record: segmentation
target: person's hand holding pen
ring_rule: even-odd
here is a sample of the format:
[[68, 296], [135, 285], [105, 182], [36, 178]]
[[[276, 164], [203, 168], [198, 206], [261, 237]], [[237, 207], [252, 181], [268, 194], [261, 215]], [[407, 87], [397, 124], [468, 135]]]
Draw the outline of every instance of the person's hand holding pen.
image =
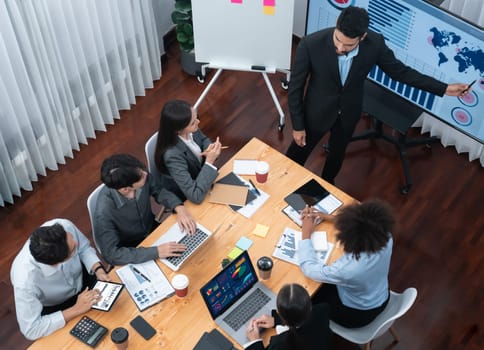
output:
[[222, 146], [222, 145], [219, 140], [218, 136], [215, 141], [215, 142], [211, 143], [201, 154], [201, 155], [206, 157], [205, 161], [208, 163], [213, 165], [215, 161], [219, 156], [221, 152]]
[[472, 91], [471, 86], [477, 81], [475, 80], [469, 84], [457, 83], [452, 84], [448, 84], [446, 89], [445, 94], [449, 96], [458, 96], [462, 97], [471, 91]]

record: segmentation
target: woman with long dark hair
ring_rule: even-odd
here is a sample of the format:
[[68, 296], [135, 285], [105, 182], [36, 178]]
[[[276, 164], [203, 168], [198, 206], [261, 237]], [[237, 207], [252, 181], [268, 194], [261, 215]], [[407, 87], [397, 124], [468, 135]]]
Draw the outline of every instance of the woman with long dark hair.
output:
[[202, 202], [218, 174], [218, 171], [214, 164], [221, 151], [221, 144], [218, 138], [213, 143], [198, 127], [199, 122], [196, 112], [187, 101], [173, 100], [166, 103], [161, 112], [155, 156], [155, 163], [158, 169], [163, 175], [163, 186], [171, 190], [181, 197], [198, 204]]
[[264, 315], [251, 321], [247, 330], [247, 336], [250, 342], [246, 344], [245, 349], [250, 350], [260, 350], [265, 348], [260, 337], [260, 329], [267, 328], [272, 328], [278, 325], [284, 325], [278, 335], [271, 337], [269, 346], [265, 349], [296, 350], [322, 350], [329, 349], [329, 306], [325, 304], [312, 305], [310, 296], [304, 287], [298, 284], [285, 284], [278, 293], [276, 304], [278, 309], [272, 311], [272, 316]]

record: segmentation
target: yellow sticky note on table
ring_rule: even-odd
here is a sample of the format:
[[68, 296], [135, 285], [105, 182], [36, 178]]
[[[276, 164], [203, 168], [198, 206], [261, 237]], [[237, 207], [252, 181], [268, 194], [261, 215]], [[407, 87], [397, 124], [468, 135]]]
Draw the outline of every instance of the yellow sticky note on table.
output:
[[268, 232], [269, 228], [269, 227], [264, 225], [258, 224], [257, 224], [255, 228], [252, 232], [253, 234], [263, 238], [265, 238]]
[[239, 256], [243, 251], [239, 248], [238, 247], [234, 247], [230, 253], [229, 252], [228, 257], [232, 260], [233, 260]]

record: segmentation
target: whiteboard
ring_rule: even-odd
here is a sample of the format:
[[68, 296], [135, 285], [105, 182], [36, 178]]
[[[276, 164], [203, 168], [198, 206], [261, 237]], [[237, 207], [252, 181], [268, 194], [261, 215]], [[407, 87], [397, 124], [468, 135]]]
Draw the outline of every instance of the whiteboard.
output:
[[251, 70], [252, 66], [265, 66], [267, 71], [272, 72], [276, 69], [290, 69], [290, 63], [293, 26], [294, 0], [192, 0], [193, 22], [196, 61], [202, 63], [209, 63], [211, 67], [238, 70]]

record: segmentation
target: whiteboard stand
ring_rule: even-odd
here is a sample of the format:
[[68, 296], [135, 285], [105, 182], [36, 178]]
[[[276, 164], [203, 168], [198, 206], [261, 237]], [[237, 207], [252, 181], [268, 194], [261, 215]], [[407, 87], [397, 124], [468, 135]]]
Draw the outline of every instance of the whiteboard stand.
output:
[[[280, 104], [275, 93], [271, 83], [267, 75], [268, 70], [271, 73], [275, 73], [276, 69], [269, 70], [264, 67], [253, 66], [252, 69], [236, 69], [239, 70], [261, 73], [271, 96], [278, 111], [279, 115], [279, 121], [278, 130], [282, 131], [285, 125], [285, 116]], [[202, 93], [194, 105], [194, 109], [196, 110], [217, 80], [224, 69], [220, 67], [215, 67], [209, 64], [205, 64], [201, 66], [201, 73], [197, 77], [199, 82], [203, 83], [206, 75], [206, 69], [209, 68], [217, 69], [217, 70], [214, 76]], [[282, 81], [282, 87], [285, 89], [288, 89], [284, 87], [287, 86], [290, 78], [290, 72], [287, 70], [276, 70], [286, 73], [286, 79]]]

